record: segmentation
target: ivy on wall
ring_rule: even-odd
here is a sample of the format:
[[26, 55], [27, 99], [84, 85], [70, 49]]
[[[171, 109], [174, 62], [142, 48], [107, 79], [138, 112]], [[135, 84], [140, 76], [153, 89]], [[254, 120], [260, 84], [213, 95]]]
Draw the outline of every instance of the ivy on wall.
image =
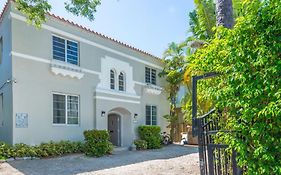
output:
[[226, 121], [226, 128], [230, 130], [238, 131], [240, 135], [225, 135], [223, 140], [238, 152], [238, 161], [239, 165], [245, 167], [248, 174], [281, 174], [281, 72], [281, 11], [280, 0], [244, 0], [241, 5], [242, 9], [242, 15], [236, 19], [236, 24], [232, 30], [221, 27], [216, 28], [214, 37], [209, 44], [198, 50], [188, 58], [191, 61], [192, 75], [197, 75], [208, 72], [219, 72], [221, 76], [202, 82], [199, 87], [205, 96], [210, 99], [215, 103], [217, 108], [223, 111], [223, 116]]

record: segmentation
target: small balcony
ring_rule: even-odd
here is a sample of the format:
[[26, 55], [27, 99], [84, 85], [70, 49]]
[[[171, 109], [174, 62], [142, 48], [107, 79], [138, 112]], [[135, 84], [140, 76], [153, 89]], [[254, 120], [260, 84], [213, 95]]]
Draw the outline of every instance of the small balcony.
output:
[[145, 93], [153, 95], [160, 95], [163, 90], [163, 88], [162, 87], [150, 84], [146, 84], [144, 88]]
[[80, 79], [83, 78], [84, 74], [82, 71], [82, 69], [78, 66], [67, 63], [62, 62], [54, 60], [52, 60], [50, 67], [51, 67], [51, 71], [56, 75], [68, 76], [68, 77]]

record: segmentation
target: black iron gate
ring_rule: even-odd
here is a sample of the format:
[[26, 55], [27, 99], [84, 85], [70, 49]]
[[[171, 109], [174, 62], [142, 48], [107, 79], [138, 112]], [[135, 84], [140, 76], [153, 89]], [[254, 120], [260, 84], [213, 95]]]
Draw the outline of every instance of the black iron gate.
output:
[[215, 135], [219, 132], [222, 133], [227, 133], [231, 131], [222, 130], [219, 125], [218, 118], [211, 117], [211, 114], [218, 112], [214, 109], [210, 110], [210, 111], [202, 116], [198, 117], [197, 114], [197, 81], [202, 79], [211, 78], [219, 75], [215, 73], [208, 73], [206, 74], [192, 77], [192, 128], [193, 136], [198, 136], [199, 155], [200, 171], [201, 175], [241, 175], [242, 173], [241, 169], [238, 168], [236, 160], [236, 155], [235, 151], [230, 151], [226, 148], [229, 146], [225, 144], [215, 143], [214, 140]]

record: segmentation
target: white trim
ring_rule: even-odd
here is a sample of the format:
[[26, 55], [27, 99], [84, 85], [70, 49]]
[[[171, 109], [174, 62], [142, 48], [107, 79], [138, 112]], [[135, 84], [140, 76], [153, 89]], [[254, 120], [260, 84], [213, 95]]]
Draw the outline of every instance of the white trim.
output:
[[134, 83], [142, 86], [146, 86], [148, 84], [143, 82], [134, 81]]
[[[80, 42], [82, 42], [99, 48], [113, 53], [117, 54], [121, 56], [123, 56], [135, 61], [151, 66], [158, 69], [162, 69], [162, 67], [158, 65], [145, 61], [135, 57], [129, 55], [116, 50], [110, 48], [103, 45], [99, 44], [96, 43], [86, 39], [72, 34], [58, 29], [48, 25], [44, 24], [43, 23], [41, 27], [45, 29], [63, 36], [71, 38]], [[11, 12], [10, 13], [12, 18], [17, 19], [21, 21], [26, 21], [26, 19], [24, 16]]]
[[126, 100], [118, 98], [107, 97], [103, 96], [96, 96], [93, 98], [98, 99], [104, 100], [115, 101], [122, 102], [131, 103], [140, 104], [140, 101], [130, 100]]
[[113, 90], [101, 89], [98, 88], [97, 87], [96, 92], [108, 94], [120, 96], [135, 98], [139, 99], [142, 97], [133, 94], [125, 93], [127, 92]]
[[[46, 58], [38, 57], [33, 56], [20, 53], [12, 51], [11, 50], [11, 55], [14, 56], [22, 58], [29, 60], [31, 60], [44, 63], [51, 64], [52, 60]], [[84, 68], [82, 68], [80, 67], [83, 73], [84, 72], [92, 74], [99, 75], [100, 75], [100, 72], [95, 71]], [[62, 62], [62, 64], [65, 64], [65, 62]], [[74, 64], [73, 66], [75, 66]]]
[[51, 61], [52, 60], [42, 58], [36, 57], [29, 55], [24, 54], [12, 51], [11, 50], [11, 55], [14, 56], [24, 58], [26, 59], [35, 61], [45, 63], [49, 63], [50, 65]]
[[[52, 103], [54, 103], [54, 95], [60, 95], [65, 97], [65, 121], [64, 125], [63, 123], [54, 123], [53, 117], [54, 117], [54, 113], [52, 112], [53, 115], [52, 116], [52, 125], [55, 126], [80, 126], [80, 95], [77, 95], [65, 93], [56, 92], [52, 92]], [[68, 124], [68, 104], [67, 97], [69, 96], [73, 96], [78, 98], [78, 124]], [[52, 109], [54, 112], [53, 106]]]
[[[32, 56], [30, 55], [20, 53], [13, 51], [11, 51], [11, 56], [14, 56], [22, 58], [29, 60], [31, 60], [44, 63], [51, 64], [51, 62], [52, 60], [45, 58]], [[88, 69], [80, 67], [82, 71], [83, 72], [92, 74], [97, 75], [99, 75], [100, 77], [101, 72], [99, 72]], [[134, 81], [134, 83], [140, 85], [145, 86], [149, 85], [148, 84], [144, 82]], [[62, 63], [64, 63], [63, 61]]]

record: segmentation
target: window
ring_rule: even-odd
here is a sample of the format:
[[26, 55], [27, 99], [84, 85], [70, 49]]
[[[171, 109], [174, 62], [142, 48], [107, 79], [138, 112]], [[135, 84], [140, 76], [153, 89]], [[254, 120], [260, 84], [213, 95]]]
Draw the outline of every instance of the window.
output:
[[146, 105], [146, 125], [157, 125], [157, 107], [155, 106], [150, 105]]
[[71, 64], [78, 65], [78, 43], [74, 41], [72, 41], [57, 37], [58, 36], [53, 36], [53, 59], [54, 59], [66, 62]]
[[110, 70], [110, 89], [114, 90], [115, 88], [115, 71], [114, 70]]
[[57, 94], [53, 94], [53, 124], [60, 124], [77, 125], [79, 122], [79, 97], [77, 96], [67, 95]]
[[122, 71], [119, 75], [118, 80], [119, 78], [119, 91], [125, 91], [125, 75]]
[[3, 55], [3, 37], [0, 37], [0, 65], [2, 63]]
[[145, 67], [145, 82], [148, 83], [156, 85], [156, 70], [151, 68]]

